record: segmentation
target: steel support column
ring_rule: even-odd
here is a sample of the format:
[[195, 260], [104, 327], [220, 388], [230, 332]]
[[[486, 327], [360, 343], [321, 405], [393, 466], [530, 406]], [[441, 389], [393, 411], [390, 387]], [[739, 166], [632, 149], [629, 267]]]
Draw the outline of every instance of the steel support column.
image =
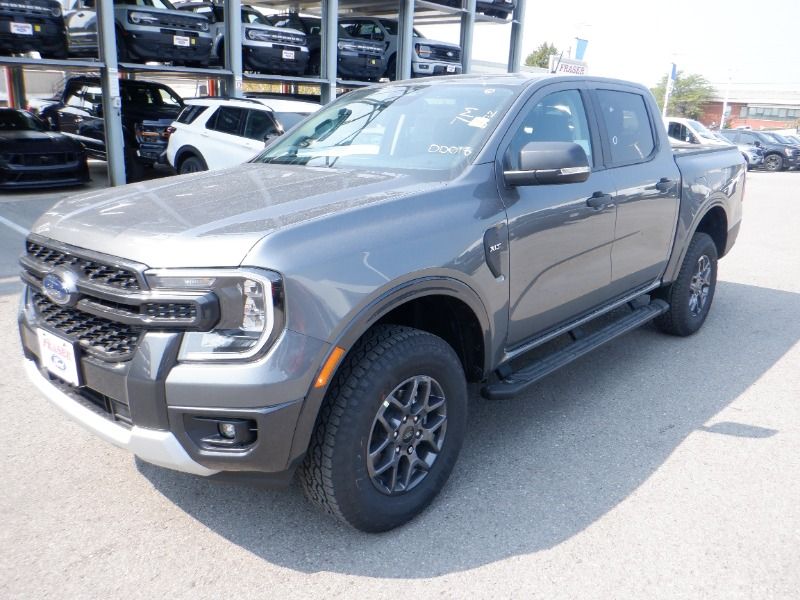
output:
[[26, 108], [27, 103], [26, 98], [24, 75], [23, 68], [15, 66], [4, 68], [9, 107], [22, 109]]
[[102, 104], [104, 123], [108, 174], [110, 185], [115, 186], [126, 183], [125, 162], [125, 144], [123, 132], [121, 113], [121, 103], [113, 6], [111, 2], [97, 2], [97, 21], [100, 58], [105, 66], [101, 70]]
[[414, 0], [401, 0], [400, 4], [399, 17], [398, 46], [396, 56], [396, 78], [399, 80], [411, 78], [411, 58], [413, 50], [413, 34], [415, 3]]
[[508, 71], [514, 73], [521, 71], [522, 57], [522, 48], [524, 28], [525, 8], [525, 0], [518, 0], [517, 5], [513, 13], [508, 65]]
[[225, 68], [232, 72], [225, 77], [225, 94], [230, 97], [241, 97], [243, 85], [242, 32], [241, 9], [241, 0], [225, 0], [224, 6], [225, 16], [224, 40], [225, 44]]
[[322, 0], [321, 5], [321, 52], [320, 77], [326, 82], [321, 84], [321, 104], [327, 104], [336, 99], [336, 88], [338, 53], [338, 0]]
[[475, 20], [476, 0], [466, 0], [464, 8], [468, 11], [461, 14], [461, 35], [460, 40], [462, 56], [461, 58], [462, 70], [463, 73], [470, 73], [471, 69], [472, 44]]

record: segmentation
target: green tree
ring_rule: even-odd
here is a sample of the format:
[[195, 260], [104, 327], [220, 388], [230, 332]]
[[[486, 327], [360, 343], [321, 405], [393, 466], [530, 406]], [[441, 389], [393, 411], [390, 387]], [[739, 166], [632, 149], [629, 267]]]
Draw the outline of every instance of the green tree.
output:
[[[687, 118], [698, 119], [703, 115], [703, 108], [714, 96], [715, 90], [703, 76], [698, 74], [685, 74], [678, 70], [669, 100], [667, 115]], [[659, 109], [663, 110], [663, 104], [668, 75], [664, 75], [658, 85], [651, 90], [657, 101]]]
[[554, 45], [544, 41], [537, 49], [528, 55], [525, 61], [525, 65], [544, 68], [548, 68], [549, 64], [549, 57], [552, 55], [557, 55], [561, 53]]

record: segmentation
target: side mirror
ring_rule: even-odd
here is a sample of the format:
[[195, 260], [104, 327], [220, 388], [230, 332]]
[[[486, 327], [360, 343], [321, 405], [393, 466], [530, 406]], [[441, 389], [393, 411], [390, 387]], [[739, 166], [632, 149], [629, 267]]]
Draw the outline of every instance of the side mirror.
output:
[[93, 104], [91, 110], [91, 114], [96, 117], [101, 118], [103, 115], [103, 108], [102, 103], [95, 103], [97, 104]]
[[755, 147], [761, 147], [761, 142], [759, 141], [755, 141], [754, 143]]
[[591, 168], [584, 149], [578, 144], [573, 142], [530, 142], [521, 149], [519, 157], [519, 171], [504, 171], [505, 182], [510, 186], [522, 186], [573, 183], [578, 183], [586, 181], [591, 173]]
[[264, 143], [266, 144], [276, 137], [282, 136], [283, 132], [281, 131], [275, 130], [271, 130], [264, 134], [263, 139]]

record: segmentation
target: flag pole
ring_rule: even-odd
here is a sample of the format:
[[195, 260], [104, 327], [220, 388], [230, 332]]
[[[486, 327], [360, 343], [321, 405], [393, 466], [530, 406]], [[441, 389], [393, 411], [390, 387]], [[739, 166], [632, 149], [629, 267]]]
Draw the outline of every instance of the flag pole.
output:
[[667, 110], [669, 99], [676, 76], [676, 64], [672, 62], [671, 66], [671, 70], [666, 82], [664, 100], [663, 106], [662, 115], [665, 119], [667, 116]]

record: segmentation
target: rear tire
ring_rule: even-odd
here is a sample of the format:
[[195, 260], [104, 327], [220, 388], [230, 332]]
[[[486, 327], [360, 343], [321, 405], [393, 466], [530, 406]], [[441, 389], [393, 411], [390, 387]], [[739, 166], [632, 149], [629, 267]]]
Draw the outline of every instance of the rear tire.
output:
[[206, 163], [199, 157], [192, 155], [182, 160], [178, 167], [178, 173], [183, 174], [194, 173], [208, 170]]
[[467, 397], [466, 381], [460, 361], [451, 346], [435, 335], [409, 327], [381, 325], [368, 332], [350, 352], [340, 367], [323, 403], [307, 454], [299, 473], [306, 496], [325, 511], [357, 529], [368, 532], [386, 531], [406, 523], [425, 509], [445, 484], [457, 459], [466, 431]]
[[716, 246], [710, 236], [704, 233], [694, 233], [677, 278], [670, 286], [660, 289], [658, 295], [669, 303], [669, 310], [656, 318], [655, 324], [663, 332], [678, 336], [688, 336], [698, 331], [705, 321], [712, 303], [716, 285], [718, 256]]

